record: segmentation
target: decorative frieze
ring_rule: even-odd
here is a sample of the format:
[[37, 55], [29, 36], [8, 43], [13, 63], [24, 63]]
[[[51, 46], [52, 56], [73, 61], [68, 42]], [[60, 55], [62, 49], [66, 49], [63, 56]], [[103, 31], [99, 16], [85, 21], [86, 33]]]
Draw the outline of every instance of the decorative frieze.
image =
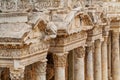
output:
[[16, 46], [17, 47], [13, 47], [11, 46], [10, 48], [8, 47], [9, 45], [4, 46], [0, 47], [1, 51], [0, 49], [0, 57], [4, 58], [7, 57], [13, 58], [18, 57], [26, 56], [27, 55], [39, 53], [45, 51], [47, 51], [49, 47], [49, 45], [42, 42], [41, 43], [33, 44], [32, 44], [29, 46], [25, 46], [20, 48]]
[[46, 44], [42, 42], [41, 42], [39, 43], [38, 43], [30, 45], [29, 50], [29, 54], [31, 54], [43, 51], [49, 48], [49, 44]]
[[59, 7], [60, 3], [60, 0], [0, 0], [0, 10], [4, 12], [13, 11], [18, 11], [25, 10], [23, 11], [30, 9], [35, 9], [39, 11], [42, 9], [53, 8]]
[[76, 33], [68, 36], [64, 36], [58, 37], [54, 40], [51, 42], [51, 46], [54, 46], [59, 45], [59, 46], [72, 43], [76, 41], [79, 41], [87, 38], [87, 33], [83, 31], [82, 32]]
[[21, 42], [21, 39], [17, 38], [16, 39], [14, 38], [0, 38], [0, 42]]
[[12, 10], [13, 11], [17, 10], [17, 0], [0, 0], [0, 10], [5, 11], [7, 10], [8, 11]]

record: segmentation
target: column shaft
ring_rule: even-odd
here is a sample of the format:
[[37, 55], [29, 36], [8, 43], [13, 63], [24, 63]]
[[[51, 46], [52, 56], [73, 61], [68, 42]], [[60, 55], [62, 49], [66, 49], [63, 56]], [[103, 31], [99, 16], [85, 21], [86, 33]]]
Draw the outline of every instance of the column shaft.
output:
[[114, 32], [113, 30], [112, 35], [112, 80], [120, 80], [120, 68], [119, 55], [119, 32]]
[[102, 80], [102, 76], [101, 69], [102, 71], [101, 66], [101, 44], [100, 40], [96, 40], [95, 42], [95, 46], [94, 59], [94, 79], [97, 80]]
[[67, 54], [69, 53], [61, 53], [63, 54], [59, 53], [57, 54], [53, 54], [54, 63], [55, 67], [55, 80], [65, 80], [65, 70], [66, 66]]
[[76, 54], [75, 59], [75, 80], [84, 80], [85, 76], [84, 78], [84, 58], [85, 52], [83, 47], [82, 47], [75, 49], [75, 56]]
[[85, 77], [86, 79], [84, 80], [94, 80], [93, 75], [93, 57], [92, 46], [87, 46], [86, 49], [86, 53], [87, 51], [85, 58], [86, 56], [85, 60], [86, 58], [86, 68], [85, 73], [86, 71]]
[[108, 80], [108, 69], [107, 56], [107, 37], [105, 37], [103, 42], [102, 45], [102, 80]]
[[55, 70], [55, 80], [65, 80], [65, 67], [56, 67]]
[[37, 62], [35, 65], [36, 78], [36, 80], [46, 80], [46, 67], [47, 63], [45, 62]]

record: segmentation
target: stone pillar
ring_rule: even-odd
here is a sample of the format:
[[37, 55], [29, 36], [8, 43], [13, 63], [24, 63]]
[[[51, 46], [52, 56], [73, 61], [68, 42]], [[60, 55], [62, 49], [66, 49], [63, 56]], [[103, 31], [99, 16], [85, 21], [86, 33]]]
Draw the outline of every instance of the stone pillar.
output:
[[65, 70], [67, 58], [68, 53], [55, 53], [57, 54], [53, 54], [54, 63], [55, 69], [55, 80], [65, 80]]
[[120, 68], [119, 55], [119, 32], [117, 32], [113, 31], [112, 34], [112, 80], [120, 80]]
[[68, 80], [75, 80], [74, 77], [75, 79], [74, 75], [75, 77], [74, 65], [75, 67], [74, 63], [75, 65], [75, 54], [74, 56], [75, 51], [73, 50], [72, 49], [69, 53], [68, 58], [68, 73], [69, 71], [68, 76]]
[[112, 67], [111, 69], [111, 62], [112, 64], [111, 58], [112, 46], [111, 47], [112, 43], [111, 41], [112, 41], [111, 35], [111, 31], [109, 31], [108, 42], [108, 79], [111, 80], [112, 80], [111, 71]]
[[0, 80], [1, 80], [1, 74], [3, 70], [4, 69], [0, 68]]
[[94, 80], [93, 75], [93, 51], [92, 50], [93, 46], [91, 45], [89, 46], [87, 46], [86, 49], [86, 56], [85, 57], [86, 61], [85, 64], [86, 62], [86, 66], [85, 73], [86, 71], [85, 77], [86, 79], [84, 80]]
[[84, 72], [85, 74], [84, 69], [84, 61], [85, 51], [83, 47], [78, 47], [80, 48], [75, 49], [75, 56], [76, 54], [75, 59], [75, 65], [74, 63], [75, 67], [75, 80], [85, 80], [85, 77]]
[[14, 69], [15, 68], [10, 68], [10, 74], [11, 80], [24, 80], [24, 68], [20, 68]]
[[36, 63], [35, 64], [35, 68], [36, 76], [36, 80], [46, 80], [46, 65], [47, 65], [46, 61], [44, 62], [40, 62], [40, 61]]
[[101, 55], [102, 57], [102, 80], [108, 80], [108, 65], [107, 61], [108, 63], [107, 58], [107, 37], [104, 37], [104, 40], [102, 44], [102, 49], [101, 47], [102, 51]]
[[94, 59], [94, 79], [97, 80], [102, 80], [102, 71], [101, 73], [102, 69], [101, 66], [102, 68], [101, 61], [101, 41], [100, 40], [96, 40], [95, 43], [94, 47], [95, 46]]

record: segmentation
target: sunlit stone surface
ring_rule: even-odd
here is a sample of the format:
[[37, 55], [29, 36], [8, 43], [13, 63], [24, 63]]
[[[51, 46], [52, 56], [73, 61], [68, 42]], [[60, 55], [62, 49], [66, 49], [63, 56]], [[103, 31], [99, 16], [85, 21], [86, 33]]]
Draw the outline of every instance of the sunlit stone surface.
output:
[[119, 33], [120, 31], [120, 0], [0, 0], [0, 80], [120, 80], [120, 53], [119, 49], [120, 43]]

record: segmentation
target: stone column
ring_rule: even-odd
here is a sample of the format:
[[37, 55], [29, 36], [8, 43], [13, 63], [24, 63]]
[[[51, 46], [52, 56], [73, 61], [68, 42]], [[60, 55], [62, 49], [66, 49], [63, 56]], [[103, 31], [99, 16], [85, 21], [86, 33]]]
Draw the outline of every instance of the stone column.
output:
[[112, 80], [111, 71], [112, 67], [111, 69], [111, 62], [112, 64], [111, 58], [112, 46], [111, 47], [112, 43], [111, 41], [112, 41], [111, 35], [111, 31], [109, 31], [108, 42], [108, 79], [111, 80]]
[[4, 69], [0, 68], [0, 80], [1, 80], [1, 74], [3, 70]]
[[75, 64], [74, 66], [75, 62], [75, 57], [74, 52], [75, 54], [74, 50], [72, 50], [69, 52], [68, 59], [68, 73], [69, 71], [68, 76], [68, 80], [76, 80], [74, 79], [75, 77], [74, 78], [75, 73], [74, 68]]
[[65, 70], [67, 57], [68, 53], [55, 53], [57, 54], [53, 54], [54, 63], [55, 69], [55, 80], [65, 80]]
[[120, 80], [120, 68], [119, 55], [119, 32], [117, 32], [113, 31], [112, 34], [112, 80]]
[[84, 61], [85, 51], [83, 47], [78, 47], [80, 48], [75, 49], [75, 56], [76, 54], [75, 59], [75, 64], [74, 62], [75, 68], [75, 80], [85, 80], [85, 77], [84, 72], [85, 74], [84, 69]]
[[100, 40], [96, 40], [95, 42], [95, 46], [94, 59], [94, 79], [97, 80], [102, 80], [102, 71], [101, 73], [102, 69], [101, 66], [102, 68], [101, 61], [101, 41]]
[[36, 76], [36, 80], [46, 80], [46, 65], [47, 65], [46, 61], [44, 62], [40, 62], [40, 61], [36, 63], [35, 64], [35, 68]]
[[24, 68], [20, 68], [14, 69], [15, 68], [10, 68], [10, 74], [11, 80], [24, 80]]
[[85, 77], [86, 79], [84, 80], [94, 80], [93, 75], [93, 51], [92, 50], [93, 46], [91, 45], [89, 46], [87, 46], [86, 49], [86, 56], [85, 57], [86, 61], [85, 64], [86, 62], [86, 66], [85, 73], [86, 71]]
[[101, 55], [102, 57], [102, 80], [108, 80], [108, 65], [107, 61], [108, 63], [107, 58], [107, 37], [104, 37], [104, 40], [102, 44], [102, 49], [101, 47], [102, 51]]

